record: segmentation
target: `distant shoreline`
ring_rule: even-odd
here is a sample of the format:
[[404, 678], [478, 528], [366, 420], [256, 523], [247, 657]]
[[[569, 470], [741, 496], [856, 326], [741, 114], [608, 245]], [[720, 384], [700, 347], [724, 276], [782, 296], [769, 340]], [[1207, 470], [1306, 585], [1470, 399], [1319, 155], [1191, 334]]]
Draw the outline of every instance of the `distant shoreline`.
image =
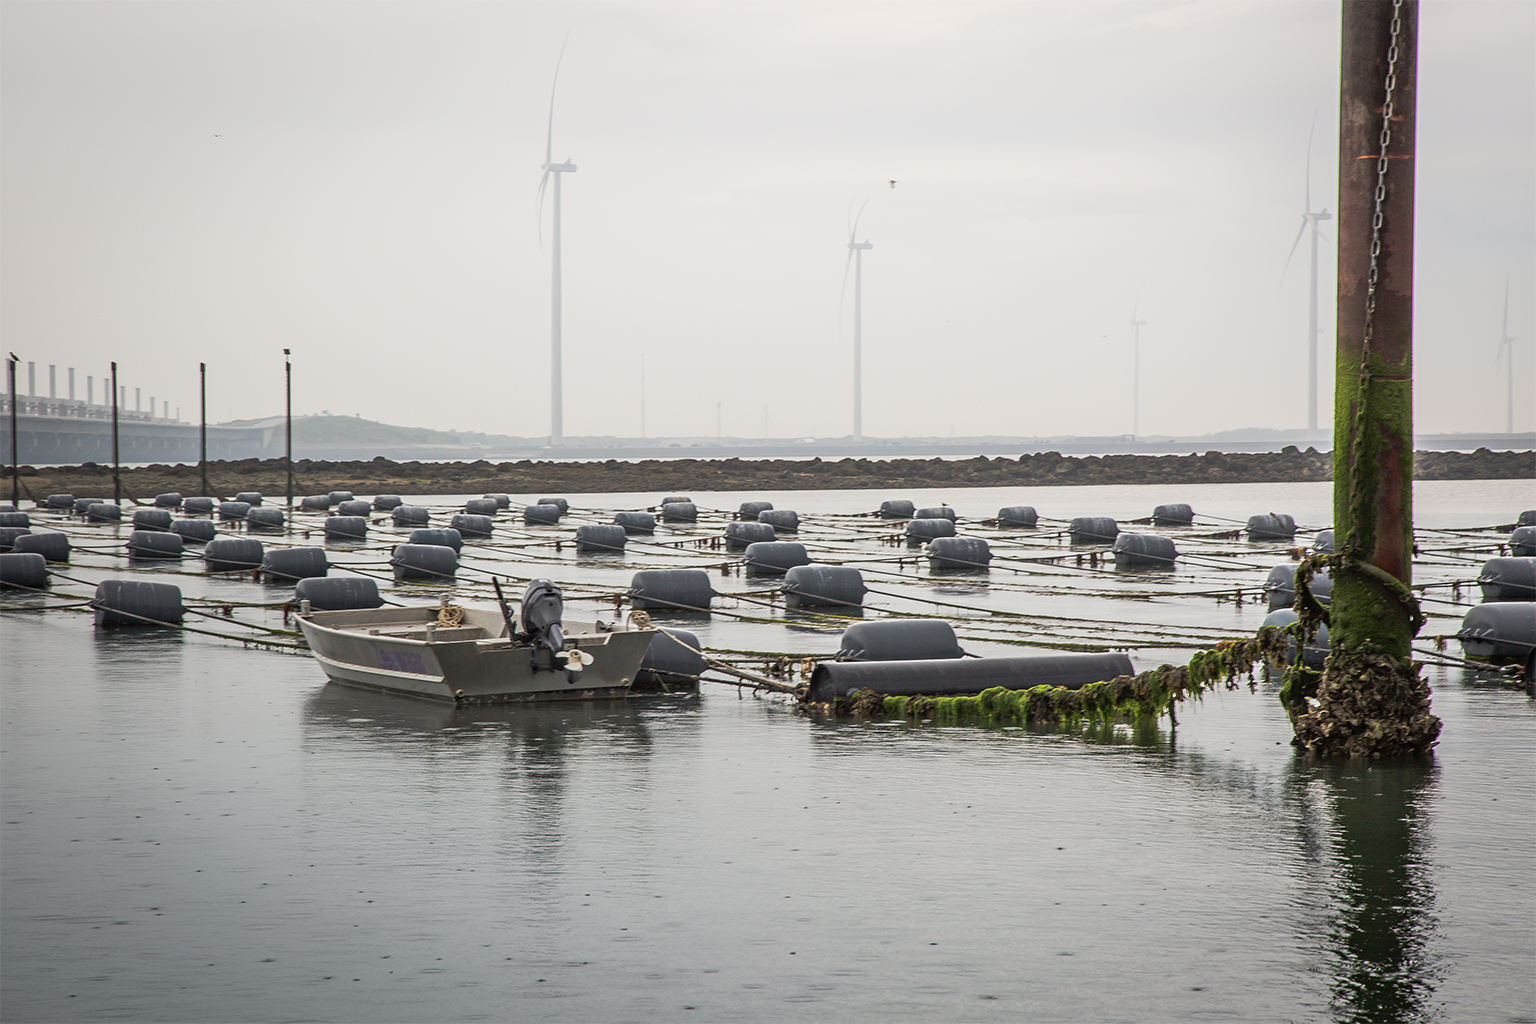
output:
[[[584, 462], [539, 461], [419, 463], [382, 459], [342, 462], [299, 460], [294, 463], [295, 496], [343, 490], [370, 495], [380, 493], [427, 494], [569, 492], [812, 490], [957, 486], [962, 487], [1169, 484], [1326, 481], [1332, 477], [1331, 453], [1289, 448], [1281, 452], [1151, 456], [1139, 455], [1065, 456], [1051, 452], [1013, 458], [780, 460], [702, 459]], [[1474, 452], [1416, 452], [1415, 479], [1429, 480], [1536, 479], [1536, 452], [1478, 450]], [[68, 467], [20, 468], [23, 496], [41, 502], [50, 494], [111, 495], [113, 467], [89, 464]], [[219, 497], [250, 490], [278, 496], [286, 490], [286, 469], [282, 459], [210, 462], [209, 487]], [[121, 470], [122, 492], [140, 500], [171, 491], [191, 496], [202, 492], [197, 464], [140, 466]]]

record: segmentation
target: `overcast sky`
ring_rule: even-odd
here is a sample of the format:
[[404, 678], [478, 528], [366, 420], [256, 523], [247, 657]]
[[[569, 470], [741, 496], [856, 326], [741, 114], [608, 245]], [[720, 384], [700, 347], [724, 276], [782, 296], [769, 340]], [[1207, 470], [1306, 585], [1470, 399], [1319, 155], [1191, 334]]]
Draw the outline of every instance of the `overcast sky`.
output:
[[[0, 4], [3, 344], [23, 360], [57, 364], [98, 378], [116, 358], [122, 382], [196, 417], [198, 361], [209, 363], [210, 420], [280, 414], [283, 347], [293, 349], [295, 412], [337, 412], [406, 425], [538, 436], [549, 432], [550, 230], [546, 203], [542, 247], [536, 202], [555, 59], [569, 34], [555, 105], [554, 158], [579, 165], [564, 181], [565, 434], [640, 434], [643, 374], [647, 434], [714, 434], [717, 401], [727, 436], [837, 436], [851, 431], [852, 287], [842, 296], [850, 212], [863, 204], [866, 435], [1130, 433], [1132, 307], [1141, 316], [1142, 434], [1305, 425], [1307, 242], [1281, 277], [1303, 210], [1309, 127], [1313, 207], [1335, 210], [1339, 4], [1322, 2], [852, 3], [56, 2]], [[1536, 3], [1425, 2], [1420, 16], [1416, 416], [1419, 432], [1503, 430], [1505, 378], [1497, 354], [1506, 277], [1516, 360], [1516, 429], [1536, 429]], [[1321, 247], [1323, 420], [1331, 420], [1333, 236]]]

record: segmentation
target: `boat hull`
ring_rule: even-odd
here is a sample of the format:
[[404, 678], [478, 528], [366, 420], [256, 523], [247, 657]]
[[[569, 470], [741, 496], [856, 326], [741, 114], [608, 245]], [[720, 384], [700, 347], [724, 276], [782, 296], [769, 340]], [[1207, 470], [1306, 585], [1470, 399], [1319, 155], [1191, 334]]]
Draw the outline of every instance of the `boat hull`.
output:
[[621, 698], [628, 694], [655, 630], [598, 630], [594, 624], [568, 623], [570, 641], [592, 660], [579, 673], [551, 666], [548, 652], [540, 652], [536, 666], [532, 648], [509, 641], [499, 614], [466, 608], [462, 625], [437, 628], [437, 607], [423, 608], [312, 612], [298, 618], [313, 655], [329, 679], [340, 684], [436, 701], [471, 704]]

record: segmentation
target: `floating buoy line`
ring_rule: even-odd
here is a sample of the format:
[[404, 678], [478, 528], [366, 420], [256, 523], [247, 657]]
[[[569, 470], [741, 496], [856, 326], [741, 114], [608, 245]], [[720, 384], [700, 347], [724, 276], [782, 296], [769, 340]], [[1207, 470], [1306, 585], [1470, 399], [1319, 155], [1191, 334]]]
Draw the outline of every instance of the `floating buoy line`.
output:
[[[803, 693], [820, 664], [836, 657], [824, 639], [812, 651], [757, 648], [721, 638], [707, 648], [676, 639], [691, 617], [718, 617], [745, 626], [772, 626], [826, 639], [863, 622], [944, 619], [967, 644], [1100, 655], [1138, 651], [1203, 651], [1250, 631], [1198, 620], [1190, 606], [1268, 604], [1273, 619], [1293, 601], [1282, 570], [1315, 549], [1331, 550], [1332, 531], [1271, 512], [1240, 521], [1196, 514], [1186, 505], [1165, 505], [1139, 519], [1045, 517], [1024, 505], [982, 518], [965, 517], [949, 506], [920, 509], [900, 500], [863, 515], [802, 513], [748, 501], [737, 511], [705, 508], [678, 496], [645, 509], [572, 509], [564, 499], [515, 500], [506, 494], [455, 504], [406, 505], [395, 495], [360, 501], [347, 492], [333, 492], [274, 509], [253, 492], [227, 502], [162, 495], [129, 511], [108, 502], [56, 494], [33, 510], [0, 509], [0, 612], [91, 612], [102, 625], [138, 623], [291, 654], [308, 650], [289, 620], [298, 603], [288, 591], [304, 579], [340, 575], [370, 580], [381, 604], [412, 605], [449, 592], [455, 600], [493, 602], [492, 583], [551, 578], [569, 600], [610, 607], [615, 618], [637, 602], [637, 581], [646, 574], [707, 573], [709, 589], [663, 597], [655, 621], [682, 650], [696, 654], [729, 685]], [[1478, 589], [1495, 601], [1536, 602], [1536, 557], [1506, 556], [1514, 526], [1418, 530], [1413, 587], [1429, 621], [1418, 654], [1454, 665], [1486, 665], [1445, 653], [1448, 639], [1461, 639], [1470, 658], [1512, 658], [1523, 642], [1523, 610], [1468, 615]], [[232, 597], [241, 583], [285, 590], [279, 601]], [[943, 715], [964, 717], [985, 706], [1025, 706], [1012, 699], [944, 707]], [[1168, 686], [1143, 681], [1133, 698], [1122, 687], [1116, 702], [1145, 701]], [[831, 589], [834, 570], [858, 592], [816, 593], [815, 586]], [[175, 580], [219, 592], [184, 598]], [[1176, 686], [1197, 691], [1209, 681], [1197, 671]], [[807, 590], [791, 578], [803, 569], [822, 582]], [[1092, 614], [1073, 614], [1062, 602], [1093, 606]], [[1124, 614], [1147, 604], [1169, 615]]]

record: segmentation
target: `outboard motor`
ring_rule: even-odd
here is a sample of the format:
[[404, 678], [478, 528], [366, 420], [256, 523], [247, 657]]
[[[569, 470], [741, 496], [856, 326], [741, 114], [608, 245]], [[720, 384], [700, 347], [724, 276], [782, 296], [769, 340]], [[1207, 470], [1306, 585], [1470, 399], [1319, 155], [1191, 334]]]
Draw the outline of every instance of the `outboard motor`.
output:
[[536, 672], [539, 668], [537, 656], [541, 648], [550, 651], [550, 664], [544, 667], [554, 670], [557, 662], [565, 660], [563, 631], [561, 625], [563, 602], [561, 590], [548, 579], [535, 579], [530, 582], [523, 597], [520, 615], [522, 631], [521, 639], [531, 642], [533, 666]]

